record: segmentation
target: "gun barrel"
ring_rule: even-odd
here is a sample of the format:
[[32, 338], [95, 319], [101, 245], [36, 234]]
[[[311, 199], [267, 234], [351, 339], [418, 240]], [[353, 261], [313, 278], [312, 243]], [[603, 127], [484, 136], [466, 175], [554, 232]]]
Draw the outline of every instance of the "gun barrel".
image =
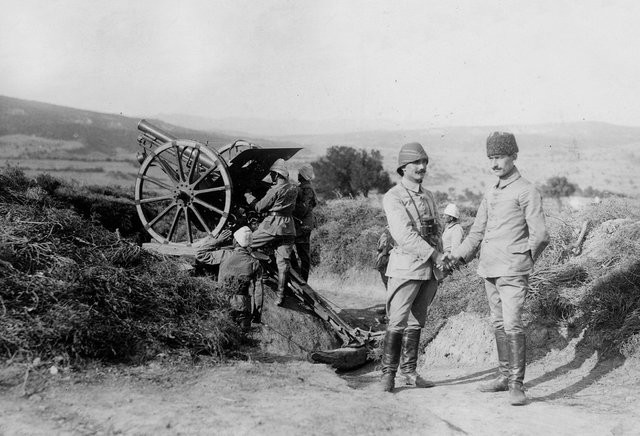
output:
[[143, 119], [138, 123], [138, 129], [143, 132], [155, 138], [158, 142], [163, 143], [169, 142], [177, 139], [177, 138], [155, 126], [147, 121]]

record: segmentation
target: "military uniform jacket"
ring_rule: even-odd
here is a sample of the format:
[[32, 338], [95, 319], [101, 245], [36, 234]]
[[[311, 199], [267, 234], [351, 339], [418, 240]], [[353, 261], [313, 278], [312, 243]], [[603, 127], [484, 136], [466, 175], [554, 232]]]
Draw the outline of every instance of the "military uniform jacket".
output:
[[292, 212], [295, 206], [297, 195], [297, 186], [288, 182], [277, 184], [272, 186], [261, 200], [256, 203], [254, 207], [257, 212], [268, 212], [269, 214], [261, 223], [258, 229], [270, 235], [285, 236], [295, 236], [295, 229], [292, 216]]
[[259, 261], [251, 256], [250, 252], [247, 248], [241, 247], [236, 247], [230, 254], [223, 259], [220, 265], [218, 280], [221, 283], [230, 280], [238, 281], [240, 285], [237, 291], [238, 294], [246, 295], [252, 282], [261, 278], [262, 274], [262, 268]]
[[443, 247], [443, 253], [451, 253], [453, 249], [458, 247], [462, 241], [464, 232], [461, 225], [457, 222], [449, 222], [445, 227], [445, 229], [442, 235]]
[[296, 203], [293, 213], [296, 229], [296, 235], [298, 236], [310, 233], [313, 229], [315, 224], [314, 221], [313, 210], [317, 204], [317, 198], [315, 192], [312, 187], [310, 182], [305, 180], [301, 182], [298, 187], [298, 191]]
[[542, 205], [541, 195], [535, 186], [521, 176], [515, 167], [511, 175], [488, 189], [479, 207], [476, 217], [467, 237], [458, 248], [452, 251], [453, 255], [468, 261], [472, 259], [477, 249], [480, 248], [480, 259], [478, 273], [481, 277], [490, 278], [509, 276], [527, 275], [532, 272], [534, 262], [544, 249], [549, 241]]
[[386, 271], [386, 276], [406, 279], [427, 280], [433, 278], [433, 266], [430, 257], [441, 243], [439, 232], [435, 237], [436, 245], [432, 246], [422, 237], [419, 230], [420, 218], [434, 218], [438, 216], [435, 200], [433, 194], [418, 184], [403, 179], [399, 183], [388, 191], [383, 198], [383, 206], [386, 215], [390, 233], [396, 244], [390, 253], [389, 261]]

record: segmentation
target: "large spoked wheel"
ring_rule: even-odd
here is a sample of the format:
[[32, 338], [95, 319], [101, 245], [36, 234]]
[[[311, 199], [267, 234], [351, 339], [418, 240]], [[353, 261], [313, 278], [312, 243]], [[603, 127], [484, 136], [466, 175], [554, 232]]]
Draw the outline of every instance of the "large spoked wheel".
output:
[[215, 236], [222, 230], [229, 216], [233, 188], [226, 162], [215, 152], [198, 142], [190, 140], [176, 140], [167, 143], [153, 150], [147, 150], [147, 155], [140, 167], [135, 186], [135, 203], [141, 221], [148, 233], [155, 239], [164, 244], [182, 244], [191, 245], [195, 241], [209, 235]]

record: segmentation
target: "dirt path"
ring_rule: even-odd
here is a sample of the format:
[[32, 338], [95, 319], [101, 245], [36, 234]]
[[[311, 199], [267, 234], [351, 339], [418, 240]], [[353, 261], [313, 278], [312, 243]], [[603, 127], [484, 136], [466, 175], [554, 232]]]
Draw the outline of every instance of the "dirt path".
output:
[[[393, 395], [378, 391], [379, 370], [372, 364], [341, 376], [329, 367], [285, 357], [254, 356], [249, 361], [230, 363], [218, 366], [178, 364], [163, 360], [138, 367], [96, 369], [81, 373], [60, 373], [52, 376], [45, 371], [32, 374], [27, 385], [29, 396], [21, 396], [21, 385], [0, 390], [0, 435], [187, 435], [196, 434], [249, 435], [389, 435], [640, 435], [640, 362], [597, 362], [597, 355], [574, 356], [569, 348], [528, 365], [526, 381], [530, 403], [522, 408], [506, 404], [506, 393], [484, 394], [477, 391], [477, 384], [493, 375], [492, 367], [433, 367], [425, 375], [438, 383], [433, 389], [412, 389], [401, 387]], [[352, 317], [368, 319], [379, 304], [375, 295], [368, 298], [365, 310], [360, 297], [350, 302], [349, 294], [332, 296]]]
[[[455, 369], [434, 369], [430, 375], [439, 385], [431, 389], [399, 388], [395, 394], [383, 394], [377, 391], [378, 371], [371, 365], [342, 377], [326, 366], [292, 361], [244, 362], [217, 367], [199, 368], [155, 364], [123, 370], [98, 371], [50, 380], [47, 387], [28, 398], [19, 397], [17, 388], [0, 397], [0, 433], [4, 435], [92, 434], [161, 435], [194, 434], [428, 434], [447, 435], [471, 434], [486, 435], [640, 435], [638, 385], [622, 387], [606, 382], [576, 397], [551, 400], [542, 399], [551, 390], [562, 388], [563, 380], [555, 379], [553, 384], [529, 389], [530, 405], [516, 408], [505, 404], [505, 394], [482, 394], [475, 389], [478, 380], [486, 378], [488, 370]], [[616, 400], [607, 406], [607, 400]]]

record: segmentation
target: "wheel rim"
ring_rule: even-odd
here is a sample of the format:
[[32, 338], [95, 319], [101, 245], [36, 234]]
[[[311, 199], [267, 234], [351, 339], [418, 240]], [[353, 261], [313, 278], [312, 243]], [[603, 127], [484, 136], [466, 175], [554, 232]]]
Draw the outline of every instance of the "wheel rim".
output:
[[221, 231], [227, 221], [231, 207], [232, 185], [226, 163], [217, 153], [198, 142], [189, 140], [174, 140], [150, 151], [140, 167], [135, 186], [135, 204], [142, 223], [148, 233], [155, 239], [164, 244], [185, 244], [189, 246], [196, 240], [208, 235], [215, 236]]
[[258, 145], [249, 142], [245, 140], [240, 139], [230, 144], [224, 146], [217, 150], [217, 153], [224, 158], [225, 161], [229, 163], [238, 155], [242, 153], [243, 151], [251, 149], [258, 149], [263, 148]]

